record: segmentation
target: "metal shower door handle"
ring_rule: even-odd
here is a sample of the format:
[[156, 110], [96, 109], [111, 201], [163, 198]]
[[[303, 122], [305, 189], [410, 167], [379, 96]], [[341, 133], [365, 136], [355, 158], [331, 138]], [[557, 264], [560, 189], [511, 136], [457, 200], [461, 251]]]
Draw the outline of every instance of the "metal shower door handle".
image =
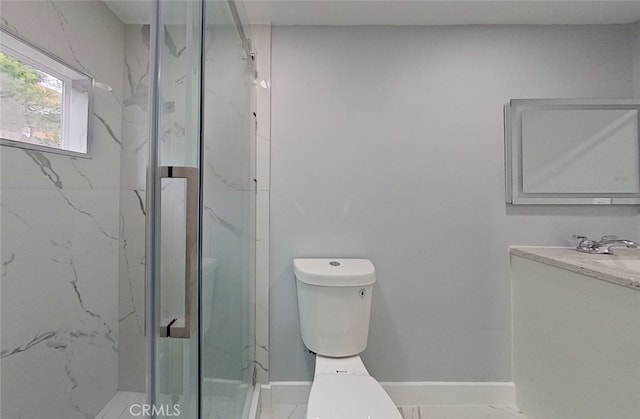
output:
[[198, 324], [198, 230], [199, 216], [198, 212], [199, 200], [199, 173], [197, 168], [190, 167], [164, 166], [160, 168], [161, 178], [183, 178], [186, 182], [186, 228], [185, 237], [186, 241], [185, 270], [185, 310], [183, 318], [173, 318], [160, 324], [160, 336], [163, 337], [187, 339], [193, 336]]

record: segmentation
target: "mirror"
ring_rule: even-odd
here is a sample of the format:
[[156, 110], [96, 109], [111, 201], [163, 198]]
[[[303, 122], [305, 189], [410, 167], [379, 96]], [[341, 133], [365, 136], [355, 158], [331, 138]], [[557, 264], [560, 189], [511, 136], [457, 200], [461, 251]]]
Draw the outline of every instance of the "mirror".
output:
[[640, 101], [635, 100], [575, 100], [553, 99], [513, 99], [505, 107], [505, 147], [507, 190], [507, 202], [514, 204], [606, 204], [640, 204], [640, 163], [639, 130]]

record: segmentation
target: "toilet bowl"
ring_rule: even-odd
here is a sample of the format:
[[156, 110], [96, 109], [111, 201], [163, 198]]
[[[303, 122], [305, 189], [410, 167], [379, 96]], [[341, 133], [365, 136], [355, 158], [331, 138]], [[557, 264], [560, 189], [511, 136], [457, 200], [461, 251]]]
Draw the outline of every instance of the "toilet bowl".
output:
[[320, 356], [316, 356], [316, 371], [307, 406], [306, 419], [401, 419], [401, 415], [392, 400], [377, 381], [369, 375], [359, 356], [344, 358], [327, 358]]
[[295, 259], [294, 264], [302, 340], [307, 348], [316, 353], [316, 368], [307, 407], [306, 419], [401, 419], [401, 415], [391, 399], [378, 382], [369, 373], [358, 355], [366, 349], [369, 327], [372, 289], [375, 282], [375, 269], [371, 261], [364, 259]]

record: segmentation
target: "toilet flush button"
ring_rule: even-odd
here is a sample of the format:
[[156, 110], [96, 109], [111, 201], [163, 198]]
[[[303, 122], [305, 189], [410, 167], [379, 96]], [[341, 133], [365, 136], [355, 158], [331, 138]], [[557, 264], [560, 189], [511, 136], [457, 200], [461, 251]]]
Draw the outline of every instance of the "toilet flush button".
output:
[[340, 266], [340, 262], [336, 261], [331, 261], [328, 263], [332, 266]]

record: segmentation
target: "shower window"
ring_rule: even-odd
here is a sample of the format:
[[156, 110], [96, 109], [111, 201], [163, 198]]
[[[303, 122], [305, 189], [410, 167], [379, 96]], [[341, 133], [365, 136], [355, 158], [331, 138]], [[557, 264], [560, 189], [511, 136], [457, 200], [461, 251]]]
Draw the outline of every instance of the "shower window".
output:
[[0, 41], [0, 126], [0, 140], [3, 145], [88, 157], [88, 141], [90, 134], [89, 114], [91, 110], [93, 83], [92, 78], [8, 32], [2, 31]]

